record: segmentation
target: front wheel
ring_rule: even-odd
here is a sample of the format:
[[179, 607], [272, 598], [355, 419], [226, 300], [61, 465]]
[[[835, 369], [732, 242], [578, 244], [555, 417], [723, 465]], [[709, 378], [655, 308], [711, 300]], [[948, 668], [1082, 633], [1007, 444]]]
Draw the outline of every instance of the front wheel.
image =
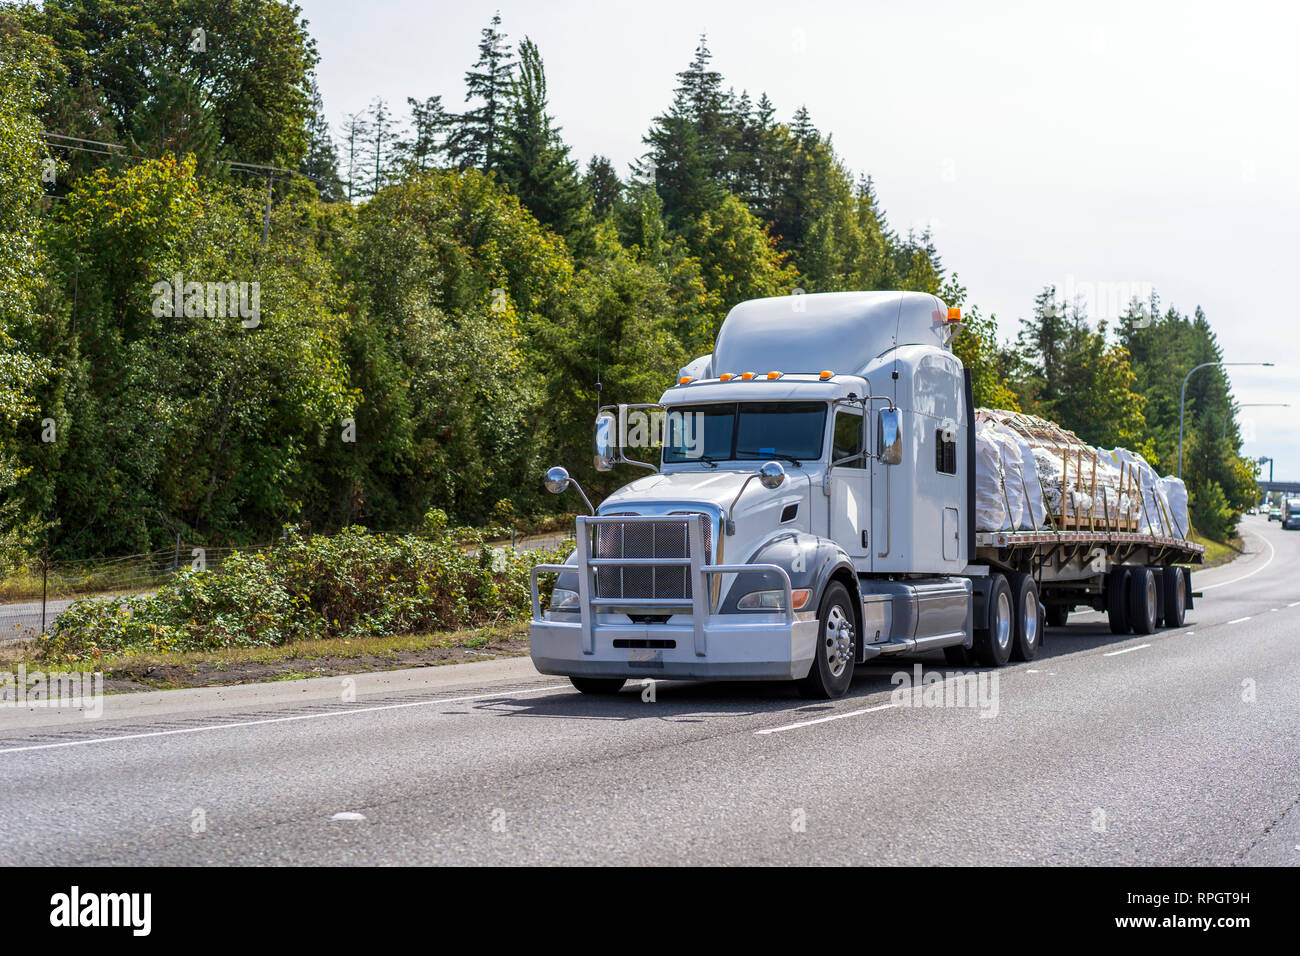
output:
[[807, 676], [798, 682], [798, 690], [803, 697], [815, 699], [831, 699], [843, 696], [848, 690], [854, 670], [856, 641], [852, 603], [848, 590], [840, 582], [832, 582], [826, 589], [817, 616], [819, 628], [813, 663]]
[[581, 677], [577, 676], [570, 676], [570, 681], [577, 690], [584, 694], [605, 696], [617, 694], [622, 688], [626, 679]]

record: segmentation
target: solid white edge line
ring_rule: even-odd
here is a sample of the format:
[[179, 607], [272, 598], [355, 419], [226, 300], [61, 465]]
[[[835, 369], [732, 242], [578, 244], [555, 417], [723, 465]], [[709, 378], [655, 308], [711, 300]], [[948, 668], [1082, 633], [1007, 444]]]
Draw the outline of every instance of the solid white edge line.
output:
[[[233, 721], [229, 723], [122, 735], [0, 749], [0, 755], [21, 752], [43, 750], [85, 745], [256, 726], [295, 721], [375, 712], [438, 704], [447, 704], [514, 694], [532, 694], [569, 687], [563, 683], [530, 690], [510, 690], [451, 698], [441, 698], [386, 705], [377, 705], [322, 713], [290, 715], [247, 721]], [[33, 733], [45, 733], [59, 728], [47, 727], [28, 728]]]
[[1219, 587], [1237, 583], [1250, 577], [1258, 573], [1268, 567], [1272, 562], [1276, 555], [1275, 548], [1269, 540], [1261, 535], [1260, 538], [1268, 547], [1270, 552], [1269, 558], [1259, 567], [1238, 578], [1201, 587], [1201, 592]]
[[773, 728], [767, 728], [754, 731], [754, 735], [764, 735], [782, 732], [855, 716], [867, 713], [879, 711], [895, 707], [894, 703], [890, 703], [839, 714], [836, 714]]
[[1151, 644], [1147, 643], [1132, 647], [1110, 652], [1103, 653], [1103, 656], [1115, 656], [1151, 647]]

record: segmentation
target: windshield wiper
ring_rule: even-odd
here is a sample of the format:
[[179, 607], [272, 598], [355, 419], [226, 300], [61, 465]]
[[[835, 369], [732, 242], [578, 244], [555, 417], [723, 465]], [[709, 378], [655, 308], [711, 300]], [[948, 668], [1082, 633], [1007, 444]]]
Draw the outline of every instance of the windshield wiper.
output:
[[717, 468], [719, 459], [706, 455], [701, 454], [696, 456], [684, 455], [679, 458], [665, 459], [666, 463], [677, 464], [700, 462], [704, 463], [715, 469]]
[[792, 463], [797, 467], [802, 467], [802, 463], [800, 459], [788, 454], [777, 452], [771, 452], [756, 450], [737, 450], [736, 455], [753, 455], [768, 458], [782, 458]]

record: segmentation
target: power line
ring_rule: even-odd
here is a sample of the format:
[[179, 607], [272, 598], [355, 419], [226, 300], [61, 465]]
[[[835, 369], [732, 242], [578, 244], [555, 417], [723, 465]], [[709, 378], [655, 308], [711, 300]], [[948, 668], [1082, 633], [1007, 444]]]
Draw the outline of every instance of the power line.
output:
[[[262, 171], [284, 173], [286, 177], [277, 177], [273, 181], [286, 182], [297, 175], [322, 185], [330, 185], [328, 180], [298, 171], [282, 167], [228, 160], [217, 158], [212, 160], [242, 172]], [[118, 144], [47, 132], [43, 132], [38, 135], [47, 140], [67, 140], [73, 142], [105, 147], [109, 150], [118, 150], [125, 154], [127, 147]], [[75, 146], [60, 142], [53, 142], [47, 144], [63, 149], [103, 155], [120, 155], [106, 150], [89, 149], [85, 146]], [[142, 160], [160, 159], [161, 157], [138, 154], [137, 159]]]

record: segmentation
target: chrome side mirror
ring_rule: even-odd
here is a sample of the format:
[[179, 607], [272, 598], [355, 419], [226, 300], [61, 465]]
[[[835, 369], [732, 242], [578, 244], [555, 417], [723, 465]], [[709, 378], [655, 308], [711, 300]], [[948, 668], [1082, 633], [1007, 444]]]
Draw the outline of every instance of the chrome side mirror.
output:
[[878, 420], [878, 458], [885, 465], [896, 465], [902, 463], [902, 453], [901, 412], [898, 408], [880, 409]]
[[555, 466], [547, 471], [544, 480], [544, 484], [548, 491], [554, 494], [561, 494], [572, 484], [582, 498], [590, 514], [594, 515], [595, 511], [585, 493], [577, 483], [562, 466]]
[[758, 474], [760, 482], [766, 489], [776, 489], [784, 483], [786, 476], [785, 470], [779, 462], [773, 461], [768, 461], [759, 468]]
[[561, 494], [567, 489], [571, 481], [570, 476], [566, 469], [560, 466], [555, 466], [547, 471], [544, 479], [547, 490], [553, 494]]
[[758, 471], [747, 476], [741, 486], [726, 513], [725, 530], [726, 535], [730, 536], [736, 534], [736, 526], [733, 516], [736, 505], [750, 481], [757, 477], [764, 487], [770, 490], [778, 488], [784, 483], [786, 476], [785, 470], [779, 462], [769, 461], [760, 466]]
[[616, 416], [611, 412], [605, 411], [598, 414], [595, 422], [594, 435], [594, 465], [597, 471], [604, 472], [611, 471], [618, 460], [618, 450], [615, 443], [617, 424]]

